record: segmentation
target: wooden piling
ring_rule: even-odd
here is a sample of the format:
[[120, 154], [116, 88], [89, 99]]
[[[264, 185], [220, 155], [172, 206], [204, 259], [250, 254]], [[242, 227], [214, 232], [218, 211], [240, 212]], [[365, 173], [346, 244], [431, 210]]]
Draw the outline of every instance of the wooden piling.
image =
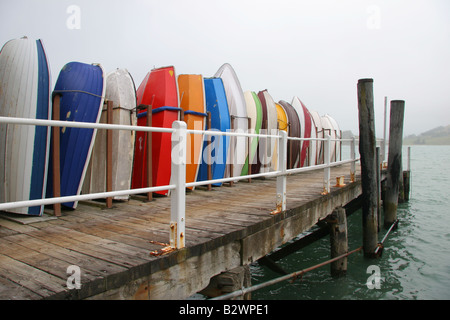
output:
[[[348, 252], [348, 240], [347, 223], [346, 212], [344, 208], [340, 207], [334, 210], [332, 214], [328, 217], [327, 221], [330, 229], [330, 239], [331, 259], [335, 258], [345, 254]], [[347, 271], [347, 256], [329, 264], [332, 277], [337, 277], [344, 276]]]
[[377, 227], [379, 232], [381, 228], [381, 220], [382, 222], [381, 215], [381, 165], [382, 159], [380, 154], [381, 150], [380, 147], [376, 147], [376, 168], [377, 188], [377, 219], [378, 225]]
[[404, 197], [404, 201], [407, 202], [409, 201], [410, 197], [410, 185], [411, 177], [411, 173], [409, 170], [403, 172], [403, 179]]
[[363, 240], [363, 249], [365, 257], [374, 257], [374, 252], [377, 246], [378, 240], [377, 203], [377, 189], [376, 166], [376, 142], [374, 114], [373, 85], [373, 79], [359, 79], [357, 89], [358, 94], [359, 134], [360, 138], [359, 143], [359, 148], [361, 160], [362, 206]]
[[402, 172], [402, 150], [403, 126], [405, 103], [403, 100], [396, 100], [391, 102], [390, 121], [389, 142], [388, 167], [384, 204], [384, 224], [385, 228], [389, 228], [397, 219], [397, 211], [399, 191], [400, 179], [403, 179]]
[[[211, 278], [209, 285], [206, 288], [199, 292], [200, 293], [211, 298], [221, 296], [221, 295], [237, 291], [237, 290], [251, 286], [251, 278], [250, 269], [248, 265], [244, 266], [241, 266], [231, 270], [222, 273], [218, 275]], [[231, 300], [251, 300], [251, 293], [248, 293], [243, 296], [238, 297]]]

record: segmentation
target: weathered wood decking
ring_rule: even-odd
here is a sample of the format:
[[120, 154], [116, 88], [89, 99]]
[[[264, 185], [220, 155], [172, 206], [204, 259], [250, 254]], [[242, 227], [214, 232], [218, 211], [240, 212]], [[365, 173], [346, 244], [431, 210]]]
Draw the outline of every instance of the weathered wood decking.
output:
[[[274, 215], [269, 214], [276, 208], [276, 179], [253, 180], [251, 184], [241, 181], [231, 188], [225, 186], [208, 191], [197, 189], [186, 196], [186, 248], [158, 256], [149, 255], [151, 251], [160, 250], [163, 246], [151, 242], [167, 243], [169, 239], [170, 198], [158, 198], [148, 203], [138, 200], [131, 200], [125, 203], [115, 202], [113, 209], [104, 209], [81, 202], [75, 211], [63, 211], [62, 217], [49, 219], [23, 218], [24, 224], [13, 221], [4, 215], [0, 217], [0, 299], [180, 299], [188, 297], [207, 286], [211, 277], [225, 271], [257, 260], [316, 224], [318, 220], [328, 215], [335, 207], [346, 204], [361, 194], [361, 185], [358, 173], [355, 183], [349, 183], [350, 165], [331, 168], [331, 177], [345, 175], [346, 186], [338, 188], [334, 187], [328, 195], [322, 196], [323, 184], [323, 170], [287, 176], [287, 211]], [[81, 289], [67, 289], [67, 280], [71, 273], [67, 274], [67, 267], [77, 265], [81, 271]]]

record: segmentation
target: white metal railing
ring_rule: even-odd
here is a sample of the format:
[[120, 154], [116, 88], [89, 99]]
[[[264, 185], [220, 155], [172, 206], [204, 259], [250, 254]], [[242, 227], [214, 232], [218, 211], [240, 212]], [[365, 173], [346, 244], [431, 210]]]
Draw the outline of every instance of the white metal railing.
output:
[[[288, 137], [285, 131], [279, 130], [277, 135], [248, 133], [242, 132], [223, 132], [212, 130], [188, 130], [185, 122], [177, 121], [173, 123], [172, 128], [168, 128], [92, 123], [5, 117], [0, 117], [0, 123], [8, 124], [41, 126], [115, 130], [125, 130], [149, 132], [163, 132], [172, 134], [171, 171], [170, 185], [143, 188], [68, 196], [0, 203], [0, 211], [5, 211], [16, 208], [47, 205], [86, 200], [98, 199], [118, 196], [131, 195], [167, 190], [171, 190], [170, 247], [175, 248], [183, 248], [185, 244], [185, 207], [186, 187], [209, 185], [213, 183], [223, 183], [260, 177], [276, 177], [276, 212], [286, 211], [286, 180], [289, 175], [315, 170], [324, 170], [324, 193], [330, 192], [330, 167], [351, 163], [350, 175], [353, 182], [355, 175], [355, 163], [360, 159], [356, 158], [355, 147], [355, 139], [331, 139], [330, 134], [325, 134], [325, 138], [296, 138]], [[248, 175], [186, 183], [186, 164], [187, 134], [201, 134], [207, 136], [253, 137], [278, 139], [278, 170], [269, 172], [257, 173]], [[324, 145], [324, 163], [300, 168], [287, 169], [287, 158], [288, 140], [303, 141], [321, 141]], [[350, 160], [331, 162], [331, 141], [350, 142]]]

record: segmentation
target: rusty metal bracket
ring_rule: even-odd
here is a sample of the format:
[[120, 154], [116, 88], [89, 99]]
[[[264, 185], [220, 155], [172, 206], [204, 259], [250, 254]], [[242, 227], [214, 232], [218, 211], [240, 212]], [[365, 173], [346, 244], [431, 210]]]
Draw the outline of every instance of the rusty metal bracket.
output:
[[153, 256], [158, 256], [166, 254], [172, 252], [176, 250], [176, 248], [172, 247], [167, 243], [160, 242], [151, 240], [152, 241], [148, 241], [153, 244], [162, 246], [164, 248], [162, 248], [158, 250], [151, 251], [149, 254]]
[[276, 215], [282, 212], [282, 210], [281, 209], [277, 207], [277, 209], [270, 212], [270, 215]]
[[149, 242], [153, 244], [159, 245], [164, 247], [169, 246], [169, 245], [170, 244], [161, 242], [150, 240]]
[[346, 186], [345, 182], [344, 184], [345, 176], [338, 176], [340, 177], [336, 177], [336, 185], [333, 187], [342, 187]]
[[162, 249], [156, 250], [150, 252], [150, 255], [155, 256], [159, 256], [167, 254], [176, 250], [176, 248], [169, 246], [163, 248]]
[[374, 253], [374, 255], [376, 258], [380, 258], [382, 255], [384, 248], [384, 247], [383, 243], [378, 243], [377, 247]]

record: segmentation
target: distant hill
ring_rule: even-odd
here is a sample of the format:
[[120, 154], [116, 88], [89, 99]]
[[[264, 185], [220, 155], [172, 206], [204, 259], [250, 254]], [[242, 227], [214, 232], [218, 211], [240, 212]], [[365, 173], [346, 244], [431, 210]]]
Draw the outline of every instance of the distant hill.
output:
[[419, 135], [410, 135], [404, 138], [403, 144], [406, 145], [450, 145], [450, 125], [446, 126], [441, 126], [423, 133]]

